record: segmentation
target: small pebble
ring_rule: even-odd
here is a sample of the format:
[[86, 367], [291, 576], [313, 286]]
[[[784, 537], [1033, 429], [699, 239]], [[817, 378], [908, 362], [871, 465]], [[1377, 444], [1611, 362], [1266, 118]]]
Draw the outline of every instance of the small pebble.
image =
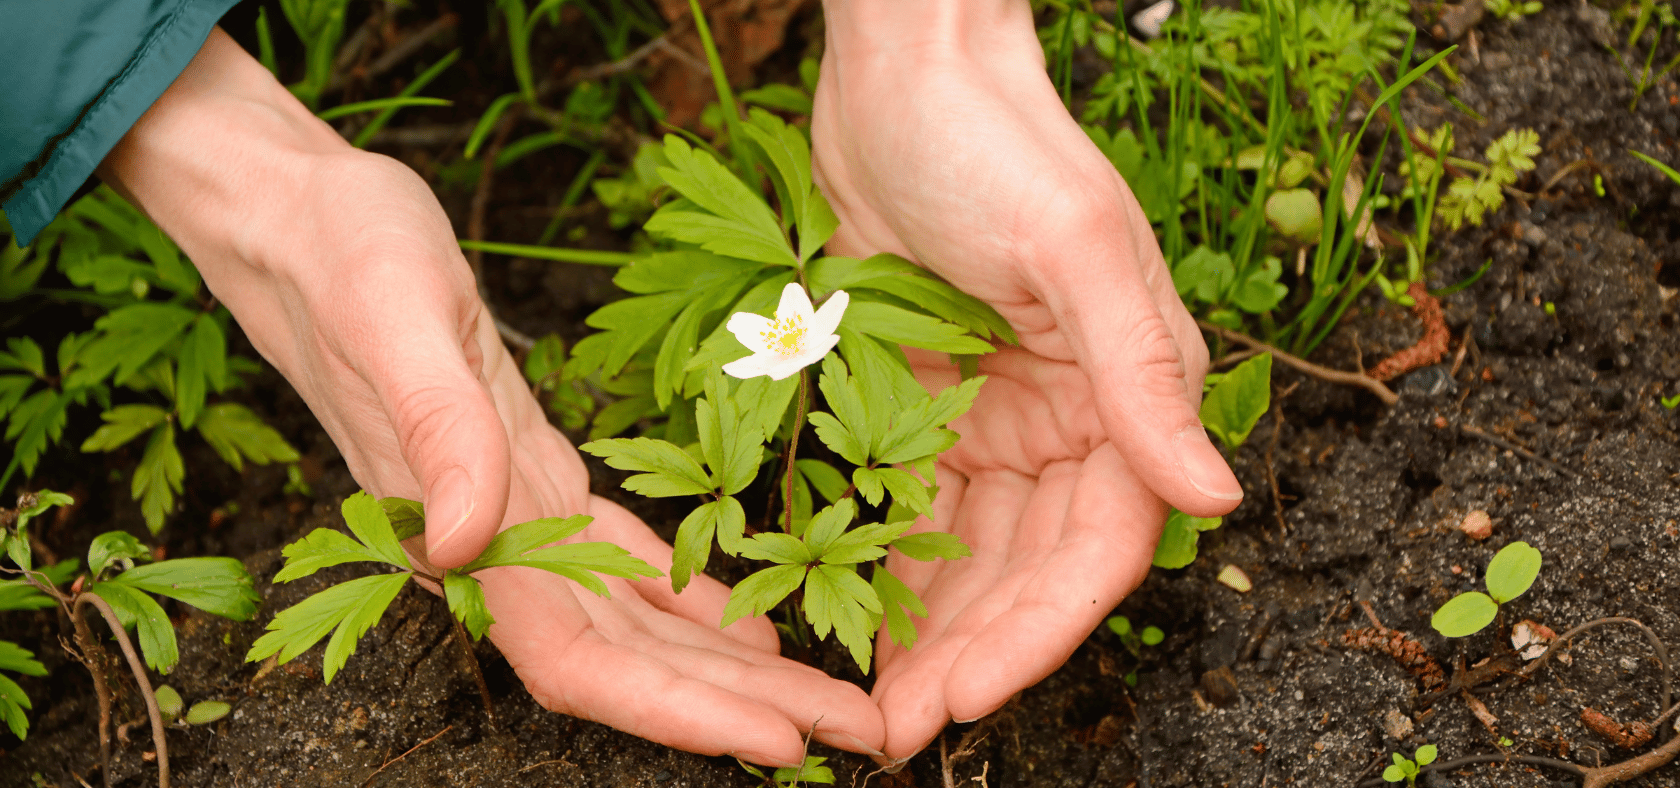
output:
[[[1477, 509], [1468, 513], [1460, 524], [1460, 530], [1471, 538], [1479, 541], [1487, 539], [1492, 533], [1492, 523], [1489, 514], [1484, 510]], [[1459, 568], [1455, 567], [1455, 575]]]
[[1411, 736], [1414, 731], [1414, 725], [1411, 719], [1397, 710], [1391, 709], [1382, 717], [1382, 727], [1386, 735], [1391, 739], [1397, 741], [1404, 741]]
[[1243, 570], [1234, 565], [1228, 564], [1221, 569], [1216, 579], [1221, 583], [1241, 593], [1246, 593], [1252, 590], [1252, 582]]
[[1619, 535], [1612, 538], [1609, 544], [1611, 550], [1617, 552], [1625, 552], [1631, 550], [1633, 546], [1632, 540], [1626, 536]]
[[1639, 662], [1635, 657], [1625, 656], [1619, 659], [1619, 664], [1623, 671], [1630, 672], [1637, 670], [1639, 666]]

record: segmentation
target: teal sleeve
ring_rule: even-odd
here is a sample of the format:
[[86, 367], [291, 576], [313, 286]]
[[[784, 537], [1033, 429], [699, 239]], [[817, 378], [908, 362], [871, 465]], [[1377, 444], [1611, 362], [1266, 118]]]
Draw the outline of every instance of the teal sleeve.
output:
[[19, 246], [27, 244], [54, 217], [118, 141], [185, 68], [204, 43], [217, 21], [238, 0], [0, 0], [0, 171], [0, 199]]

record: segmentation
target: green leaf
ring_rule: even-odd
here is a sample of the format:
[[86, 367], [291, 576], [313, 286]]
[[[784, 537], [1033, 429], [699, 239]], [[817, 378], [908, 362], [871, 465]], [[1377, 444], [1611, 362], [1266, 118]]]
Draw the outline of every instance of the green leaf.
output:
[[931, 500], [928, 489], [921, 481], [908, 472], [895, 468], [880, 468], [875, 471], [880, 481], [892, 495], [894, 502], [902, 504], [918, 514], [933, 519]]
[[856, 435], [832, 415], [821, 411], [809, 413], [808, 419], [822, 443], [849, 462], [860, 466], [866, 464], [868, 459], [867, 442]]
[[185, 707], [184, 701], [175, 689], [167, 685], [160, 685], [155, 689], [154, 694], [159, 710], [167, 721], [179, 716]]
[[[840, 257], [819, 258], [808, 265], [813, 291], [823, 295], [834, 289], [845, 289], [850, 292], [866, 289], [889, 294], [975, 333], [983, 339], [994, 336], [1014, 344], [1019, 341], [1010, 324], [988, 304], [964, 293], [895, 255], [882, 254], [863, 261]], [[884, 267], [872, 264], [889, 257], [893, 266], [875, 276]]]
[[728, 304], [749, 284], [756, 271], [750, 271], [710, 288], [686, 294], [690, 301], [679, 314], [668, 330], [656, 356], [654, 367], [654, 394], [661, 408], [667, 407], [672, 393], [677, 393], [683, 384], [685, 367], [695, 354], [700, 323], [706, 316]]
[[564, 343], [556, 333], [550, 333], [537, 340], [527, 353], [523, 367], [524, 374], [527, 380], [534, 385], [550, 381], [563, 370], [567, 358]]
[[1405, 780], [1407, 775], [1399, 765], [1391, 764], [1384, 768], [1382, 775], [1383, 779], [1388, 782], [1395, 783], [1401, 782]]
[[424, 509], [422, 502], [396, 497], [380, 498], [380, 505], [384, 510], [399, 541], [421, 535], [425, 532]]
[[155, 428], [133, 476], [130, 490], [133, 498], [140, 501], [142, 513], [150, 531], [155, 534], [160, 531], [168, 514], [174, 507], [175, 495], [181, 493], [184, 476], [184, 463], [175, 443], [173, 425], [166, 421]]
[[708, 376], [717, 379], [708, 384], [708, 397], [696, 403], [696, 423], [703, 455], [714, 476], [713, 480], [724, 495], [740, 493], [756, 477], [763, 451], [764, 438], [756, 422], [742, 419], [737, 404], [727, 395], [726, 382], [721, 380], [721, 373], [713, 369]]
[[839, 500], [849, 485], [845, 477], [831, 465], [821, 460], [803, 458], [796, 461], [796, 468], [809, 482], [823, 498], [832, 503]]
[[555, 544], [580, 532], [592, 522], [593, 518], [587, 515], [575, 515], [565, 518], [549, 517], [518, 524], [497, 534], [476, 559], [458, 570], [464, 573], [471, 573], [490, 566], [513, 565], [527, 553]]
[[[742, 131], [754, 142], [766, 161], [772, 165], [771, 175], [783, 207], [783, 226], [788, 226], [805, 216], [807, 198], [814, 188], [811, 170], [811, 154], [807, 140], [801, 132], [770, 113], [760, 109], [751, 109], [749, 113], [748, 124], [741, 126]], [[799, 231], [803, 241], [805, 230], [802, 224]]]
[[156, 406], [143, 404], [128, 404], [117, 406], [103, 412], [100, 417], [105, 421], [81, 446], [82, 452], [112, 451], [126, 444], [143, 433], [156, 427], [168, 418], [168, 412]]
[[806, 567], [802, 564], [781, 565], [758, 571], [734, 586], [726, 604], [720, 626], [725, 627], [743, 617], [758, 617], [779, 603], [802, 584], [806, 575]]
[[44, 388], [25, 399], [11, 412], [5, 438], [14, 441], [12, 459], [0, 477], [1, 488], [15, 470], [21, 469], [26, 476], [31, 475], [40, 457], [50, 442], [55, 442], [61, 437], [67, 418], [67, 408], [76, 395], [69, 391], [59, 393]]
[[608, 466], [622, 470], [646, 472], [628, 478], [622, 483], [625, 489], [650, 497], [665, 497], [708, 494], [714, 490], [710, 477], [696, 460], [677, 446], [667, 441], [645, 438], [596, 440], [582, 445], [579, 449], [604, 459]]
[[535, 550], [505, 564], [537, 568], [567, 577], [600, 596], [611, 598], [610, 590], [596, 574], [605, 574], [630, 580], [662, 577], [663, 573], [620, 547], [606, 542], [578, 542]]
[[1169, 514], [1161, 534], [1152, 563], [1156, 567], [1166, 569], [1177, 569], [1188, 565], [1195, 559], [1200, 532], [1219, 527], [1222, 518], [1197, 518], [1174, 509]]
[[244, 458], [258, 464], [297, 462], [300, 455], [279, 433], [242, 405], [231, 403], [220, 403], [206, 407], [197, 420], [196, 427], [199, 433], [224, 460], [236, 470], [242, 470]]
[[405, 569], [412, 568], [400, 545], [385, 509], [380, 502], [364, 491], [359, 491], [345, 499], [341, 505], [341, 513], [349, 529], [374, 557], [386, 563]]
[[1271, 353], [1263, 353], [1243, 362], [1226, 374], [1207, 396], [1201, 406], [1200, 417], [1207, 430], [1217, 436], [1229, 448], [1234, 449], [1244, 442], [1257, 422], [1270, 408]]
[[48, 672], [44, 665], [33, 658], [34, 653], [12, 642], [0, 640], [0, 669], [33, 676], [46, 676]]
[[1542, 556], [1539, 550], [1522, 541], [1518, 541], [1510, 544], [1500, 550], [1491, 561], [1486, 572], [1485, 582], [1491, 597], [1500, 604], [1508, 603], [1526, 592], [1536, 579], [1542, 564]]
[[87, 563], [89, 574], [97, 577], [110, 565], [125, 562], [131, 566], [134, 560], [149, 561], [152, 556], [151, 551], [143, 546], [136, 537], [124, 531], [111, 531], [99, 535], [91, 541], [87, 555]]
[[0, 375], [0, 418], [5, 416], [24, 399], [35, 382], [35, 378], [25, 375]]
[[877, 451], [879, 462], [895, 464], [907, 462], [939, 453], [954, 445], [958, 437], [956, 433], [942, 427], [967, 412], [985, 381], [986, 376], [978, 376], [945, 389], [936, 397], [918, 402], [903, 410], [892, 427], [880, 440]]
[[874, 408], [870, 410], [869, 430], [862, 437], [885, 433], [890, 425], [891, 410], [927, 399], [928, 395], [912, 374], [908, 361], [901, 348], [854, 331], [843, 324], [837, 330], [840, 340], [838, 346], [839, 354], [851, 368], [866, 401], [889, 404], [890, 408]]
[[971, 335], [962, 326], [887, 304], [865, 299], [860, 295], [849, 303], [845, 319], [849, 328], [897, 344], [950, 353], [967, 354], [981, 354], [993, 352], [992, 344]]
[[1418, 766], [1426, 766], [1434, 762], [1437, 756], [1437, 749], [1436, 745], [1430, 744], [1426, 744], [1417, 749], [1414, 756], [1415, 762]]
[[913, 648], [918, 638], [916, 626], [909, 616], [926, 617], [929, 611], [915, 593], [882, 565], [876, 565], [871, 582], [883, 606], [883, 613], [889, 636], [893, 642], [906, 649]]
[[188, 709], [182, 720], [190, 725], [205, 725], [223, 719], [231, 710], [231, 706], [228, 702], [213, 700], [207, 700], [196, 703]]
[[1139, 641], [1148, 646], [1159, 645], [1164, 639], [1164, 632], [1157, 627], [1153, 626], [1146, 626], [1140, 633]]
[[812, 115], [812, 98], [810, 94], [794, 86], [780, 83], [772, 83], [741, 92], [739, 97], [742, 102], [785, 112], [796, 115]]
[[21, 740], [26, 739], [28, 730], [28, 721], [24, 711], [32, 708], [31, 703], [21, 687], [5, 675], [0, 675], [0, 718], [3, 718], [13, 735]]
[[212, 614], [238, 621], [245, 621], [253, 616], [261, 597], [253, 588], [253, 580], [242, 564], [236, 559], [225, 557], [190, 557], [162, 561], [132, 568], [110, 579], [110, 583], [126, 585], [144, 591], [178, 600]]
[[78, 355], [79, 366], [69, 374], [65, 384], [67, 388], [83, 388], [100, 382], [110, 375], [119, 385], [144, 367], [197, 318], [197, 313], [182, 306], [150, 302], [143, 302], [115, 309], [94, 323], [97, 334]]
[[224, 333], [210, 314], [200, 314], [180, 349], [176, 389], [176, 407], [183, 429], [192, 429], [202, 409], [208, 392], [212, 389], [219, 391], [226, 387], [226, 343]]
[[279, 613], [267, 626], [268, 632], [258, 639], [246, 655], [246, 662], [257, 661], [277, 653], [282, 664], [310, 648], [332, 631], [323, 661], [324, 679], [328, 684], [354, 651], [357, 641], [380, 618], [411, 575], [408, 571], [359, 578], [332, 586]]
[[860, 564], [886, 556], [886, 545], [890, 544], [913, 525], [913, 521], [906, 520], [887, 524], [872, 523], [850, 530], [832, 541], [820, 555], [820, 562], [830, 564]]
[[816, 556], [807, 543], [791, 535], [778, 532], [767, 532], [754, 535], [751, 539], [745, 539], [740, 544], [740, 555], [751, 560], [768, 561], [780, 564], [801, 565], [813, 562]]
[[955, 560], [973, 555], [970, 549], [954, 534], [932, 531], [928, 531], [900, 537], [892, 542], [891, 546], [910, 558], [920, 561], [929, 561], [937, 559]]
[[867, 467], [858, 467], [853, 471], [852, 480], [859, 494], [872, 506], [879, 505], [883, 497], [885, 489], [880, 476], [875, 470]]
[[92, 584], [90, 590], [107, 602], [125, 627], [134, 627], [142, 654], [147, 665], [158, 672], [167, 674], [178, 661], [179, 657], [175, 633], [171, 623], [160, 605], [148, 595], [130, 585], [114, 582], [101, 582]]
[[1465, 592], [1451, 599], [1434, 613], [1431, 623], [1433, 628], [1446, 637], [1464, 637], [1478, 632], [1494, 620], [1498, 611], [1498, 604], [1488, 595], [1478, 592]]
[[351, 562], [368, 561], [383, 562], [382, 558], [344, 533], [328, 528], [317, 528], [302, 539], [285, 546], [281, 551], [286, 559], [285, 566], [275, 575], [274, 582], [288, 582], [310, 575], [323, 568]]
[[846, 530], [856, 517], [858, 509], [856, 502], [851, 498], [843, 498], [815, 514], [804, 535], [803, 542], [809, 549], [809, 556], [814, 557], [823, 555], [828, 549]]
[[[22, 578], [8, 580], [0, 580], [0, 611], [17, 610], [37, 610], [55, 607], [57, 602]], [[0, 541], [16, 541], [15, 537], [8, 540], [0, 537]], [[66, 559], [73, 564], [76, 559]]]
[[[708, 563], [712, 545], [716, 534], [719, 511], [724, 505], [721, 500], [705, 503], [691, 511], [683, 520], [679, 526], [673, 546], [673, 556], [670, 576], [674, 593], [681, 593], [692, 577], [703, 572]], [[734, 498], [724, 498], [729, 501], [733, 502]]]
[[495, 623], [495, 619], [488, 610], [482, 587], [479, 580], [452, 570], [445, 573], [444, 580], [445, 597], [450, 611], [465, 627], [474, 640], [480, 640], [491, 624]]
[[825, 639], [832, 628], [842, 644], [846, 645], [862, 671], [868, 672], [872, 650], [872, 640], [879, 616], [883, 613], [881, 601], [872, 587], [850, 566], [824, 564], [813, 568], [806, 577], [804, 605], [805, 614], [818, 638]]
[[9, 337], [6, 342], [7, 352], [0, 352], [0, 370], [14, 370], [26, 372], [33, 376], [42, 378], [46, 377], [43, 351], [33, 338], [26, 337]]
[[644, 228], [649, 233], [696, 245], [713, 252], [774, 265], [795, 265], [796, 261], [777, 220], [764, 201], [711, 155], [694, 149], [678, 135], [670, 134], [665, 137], [665, 153], [672, 166], [659, 168], [658, 172], [668, 185], [705, 212], [683, 209], [680, 203], [667, 204], [645, 223]]
[[773, 772], [772, 782], [779, 786], [785, 785], [791, 786], [801, 783], [833, 784], [836, 780], [830, 768], [822, 765], [828, 759], [818, 756], [806, 756], [799, 767], [780, 767]]
[[803, 211], [798, 215], [799, 249], [798, 255], [801, 262], [809, 260], [820, 251], [838, 228], [839, 219], [818, 187], [812, 186], [804, 203]]
[[779, 381], [773, 381], [766, 375], [735, 383], [733, 398], [740, 409], [740, 419], [743, 424], [756, 426], [762, 442], [775, 435], [789, 409], [798, 388], [798, 376], [791, 376]]

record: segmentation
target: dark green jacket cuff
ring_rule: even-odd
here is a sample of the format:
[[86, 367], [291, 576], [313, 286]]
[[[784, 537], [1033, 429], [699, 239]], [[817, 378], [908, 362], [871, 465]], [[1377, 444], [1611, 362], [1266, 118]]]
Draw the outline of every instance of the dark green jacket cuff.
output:
[[0, 48], [8, 64], [0, 84], [0, 197], [19, 246], [27, 244], [54, 217], [119, 140], [185, 68], [204, 43], [215, 24], [237, 0], [0, 0]]

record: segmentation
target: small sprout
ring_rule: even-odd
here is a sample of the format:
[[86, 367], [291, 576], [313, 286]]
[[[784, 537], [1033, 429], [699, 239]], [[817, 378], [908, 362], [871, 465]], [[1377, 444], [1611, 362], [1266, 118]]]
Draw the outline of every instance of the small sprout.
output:
[[1432, 626], [1445, 637], [1464, 637], [1478, 632], [1494, 620], [1501, 604], [1508, 603], [1527, 591], [1537, 577], [1542, 561], [1541, 552], [1524, 542], [1518, 541], [1505, 546], [1490, 563], [1484, 580], [1489, 593], [1467, 592], [1458, 595], [1439, 608], [1432, 618]]
[[1593, 181], [1595, 195], [1601, 198], [1604, 197], [1606, 193], [1602, 176], [1597, 174], [1594, 174]]
[[231, 711], [231, 705], [223, 701], [208, 700], [195, 703], [187, 712], [183, 721], [190, 725], [205, 725], [221, 719]]
[[1555, 302], [1547, 301], [1542, 305], [1546, 315], [1555, 317], [1556, 313]]
[[1275, 192], [1266, 200], [1265, 214], [1268, 221], [1279, 234], [1297, 243], [1310, 244], [1319, 240], [1323, 223], [1322, 207], [1317, 196], [1307, 188], [1296, 188]]
[[1669, 410], [1673, 410], [1680, 406], [1680, 394], [1676, 394], [1669, 397], [1662, 397], [1660, 400], [1663, 406]]
[[1468, 513], [1460, 524], [1460, 530], [1472, 539], [1479, 541], [1487, 539], [1492, 533], [1492, 523], [1489, 514], [1484, 510], [1477, 509]]
[[1507, 737], [1502, 736], [1499, 740], [1499, 744], [1501, 747], [1508, 748], [1514, 745], [1514, 741]]
[[1164, 632], [1160, 629], [1154, 626], [1146, 626], [1142, 631], [1140, 635], [1140, 639], [1143, 644], [1147, 646], [1152, 646], [1157, 645], [1164, 640]]
[[1421, 767], [1434, 762], [1437, 754], [1436, 745], [1425, 745], [1418, 748], [1414, 755], [1415, 761], [1397, 753], [1392, 754], [1393, 763], [1383, 771], [1383, 779], [1389, 782], [1396, 783], [1404, 781], [1408, 786], [1413, 786], [1421, 772]]
[[1235, 565], [1227, 564], [1221, 570], [1216, 578], [1220, 583], [1241, 593], [1246, 593], [1252, 590], [1252, 582], [1245, 572]]
[[159, 711], [167, 721], [171, 721], [180, 715], [184, 707], [184, 701], [176, 690], [168, 685], [160, 685], [154, 692]]

